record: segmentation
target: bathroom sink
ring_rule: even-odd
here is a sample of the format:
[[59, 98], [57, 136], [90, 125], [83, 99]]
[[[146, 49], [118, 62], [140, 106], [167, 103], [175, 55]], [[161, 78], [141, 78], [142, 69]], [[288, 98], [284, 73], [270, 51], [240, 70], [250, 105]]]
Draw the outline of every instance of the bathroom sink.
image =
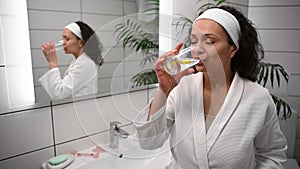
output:
[[114, 149], [109, 147], [109, 144], [105, 144], [100, 146], [106, 151], [118, 157], [128, 158], [133, 159], [138, 159], [149, 158], [157, 156], [166, 152], [169, 151], [169, 145], [167, 140], [164, 145], [160, 148], [155, 150], [145, 150], [141, 148], [137, 139], [132, 138], [128, 137], [130, 138], [119, 140], [119, 148]]
[[91, 161], [80, 167], [78, 169], [122, 169], [126, 168], [127, 169], [164, 169], [171, 161], [171, 154], [169, 150], [168, 141], [167, 141], [162, 148], [154, 150], [144, 150], [140, 148], [139, 144], [137, 140], [130, 138], [120, 140], [119, 144], [119, 148], [113, 149], [109, 147], [109, 144], [99, 145], [106, 151], [104, 156], [102, 153], [98, 159]]
[[99, 158], [100, 159], [88, 163], [85, 165], [77, 169], [100, 169], [98, 168], [105, 169], [125, 169], [123, 168], [130, 169], [154, 169], [152, 168], [159, 169], [164, 169], [170, 162], [170, 154], [171, 153], [167, 152], [166, 153], [150, 158], [143, 158], [145, 159], [140, 158], [136, 159], [132, 159], [124, 157], [125, 158], [120, 158], [116, 156], [113, 156], [107, 157], [103, 159]]

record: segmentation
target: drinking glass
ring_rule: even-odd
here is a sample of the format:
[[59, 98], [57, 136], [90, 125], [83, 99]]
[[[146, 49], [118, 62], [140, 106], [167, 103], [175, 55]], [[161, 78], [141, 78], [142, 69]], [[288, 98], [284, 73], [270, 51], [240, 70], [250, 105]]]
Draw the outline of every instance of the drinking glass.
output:
[[166, 57], [164, 61], [164, 69], [168, 74], [173, 75], [177, 74], [179, 72], [191, 67], [192, 66], [198, 63], [199, 63], [200, 59], [197, 59], [193, 58], [191, 51], [193, 50], [197, 50], [195, 46], [191, 46], [180, 50], [178, 54], [174, 56]]

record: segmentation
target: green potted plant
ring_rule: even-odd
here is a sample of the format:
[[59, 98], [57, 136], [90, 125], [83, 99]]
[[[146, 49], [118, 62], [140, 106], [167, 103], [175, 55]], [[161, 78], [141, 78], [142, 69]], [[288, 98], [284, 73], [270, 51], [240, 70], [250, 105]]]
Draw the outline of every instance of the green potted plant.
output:
[[[142, 67], [148, 63], [154, 63], [158, 57], [159, 43], [158, 45], [159, 31], [157, 28], [159, 27], [159, 0], [146, 0], [145, 10], [143, 12], [148, 13], [146, 14], [154, 18], [147, 22], [139, 22], [135, 20], [131, 19], [126, 19], [124, 23], [120, 23], [115, 26], [116, 42], [121, 43], [124, 48], [128, 48], [133, 50], [136, 52], [141, 54], [143, 58], [140, 64]], [[131, 82], [132, 82], [131, 87], [135, 87], [148, 85], [158, 83], [158, 81], [154, 69], [147, 69], [138, 73], [132, 77]], [[147, 25], [151, 25], [151, 30], [148, 29]]]
[[[142, 25], [132, 20], [128, 19], [126, 22], [116, 25], [115, 33], [117, 34], [117, 42], [122, 43], [124, 48], [131, 48], [137, 52], [141, 52], [143, 57], [141, 64], [142, 66], [149, 62], [154, 63], [158, 56], [158, 32], [151, 32], [151, 33], [144, 29]], [[282, 77], [287, 84], [289, 79], [288, 74], [282, 66], [278, 64], [267, 63], [260, 61], [258, 69], [259, 69], [259, 73], [257, 81], [260, 84], [265, 87], [270, 82], [272, 89], [275, 84], [275, 82], [279, 88], [281, 79]], [[132, 78], [132, 87], [147, 85], [156, 83], [158, 83], [154, 69], [150, 69], [139, 73]], [[286, 119], [290, 117], [292, 112], [289, 104], [279, 97], [278, 97], [271, 93], [272, 98], [276, 106], [277, 110], [277, 114], [279, 118]], [[174, 23], [179, 37], [183, 32], [190, 32], [193, 20], [186, 17], [182, 15], [178, 15]], [[145, 12], [150, 12], [150, 15], [155, 15], [154, 19], [149, 22], [144, 24], [151, 24], [158, 27], [159, 21], [158, 22], [159, 6], [159, 0], [146, 0], [147, 4]], [[219, 6], [226, 2], [226, 0], [212, 0], [211, 2], [205, 3], [198, 8], [198, 12], [214, 6]], [[184, 43], [187, 47], [189, 44], [189, 40], [188, 36], [184, 39]], [[280, 113], [282, 109], [282, 115]], [[196, 1], [200, 2], [201, 0]]]

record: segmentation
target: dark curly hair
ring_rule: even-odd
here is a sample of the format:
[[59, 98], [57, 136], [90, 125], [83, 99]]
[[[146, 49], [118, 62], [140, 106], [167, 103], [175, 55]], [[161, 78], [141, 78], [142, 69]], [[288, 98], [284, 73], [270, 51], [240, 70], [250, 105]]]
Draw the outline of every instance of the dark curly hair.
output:
[[[240, 11], [235, 8], [231, 6], [225, 5], [218, 7], [212, 7], [215, 8], [219, 8], [224, 10], [230, 13], [235, 16], [235, 17], [238, 21], [240, 25], [241, 33], [239, 39], [239, 48], [237, 52], [233, 58], [232, 59], [231, 64], [231, 68], [233, 72], [237, 72], [238, 73], [240, 77], [248, 79], [254, 82], [255, 81], [257, 80], [258, 72], [259, 74], [258, 67], [259, 62], [264, 56], [264, 50], [258, 38], [258, 35], [256, 29], [251, 21], [243, 15]], [[233, 41], [232, 40], [226, 30], [223, 28], [227, 35], [229, 44], [234, 45]], [[204, 11], [199, 14], [200, 16]]]
[[93, 29], [88, 25], [85, 23], [81, 21], [76, 21], [75, 23], [79, 26], [82, 34], [82, 38], [84, 45], [84, 52], [94, 61], [96, 65], [101, 66], [103, 63], [103, 57], [102, 55], [103, 47], [97, 35]]

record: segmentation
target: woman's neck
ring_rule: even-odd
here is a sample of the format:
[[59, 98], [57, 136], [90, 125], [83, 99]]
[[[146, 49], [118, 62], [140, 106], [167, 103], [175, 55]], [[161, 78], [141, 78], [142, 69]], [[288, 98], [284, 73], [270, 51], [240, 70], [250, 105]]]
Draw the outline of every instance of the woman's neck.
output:
[[83, 52], [83, 48], [79, 50], [79, 52], [74, 54], [75, 58], [77, 59]]
[[204, 89], [212, 90], [213, 89], [222, 88], [226, 86], [226, 91], [228, 91], [232, 82], [234, 76], [232, 71], [228, 71], [230, 72], [225, 73], [225, 78], [221, 75], [216, 75], [211, 81], [210, 74], [206, 72], [203, 73], [203, 85]]

